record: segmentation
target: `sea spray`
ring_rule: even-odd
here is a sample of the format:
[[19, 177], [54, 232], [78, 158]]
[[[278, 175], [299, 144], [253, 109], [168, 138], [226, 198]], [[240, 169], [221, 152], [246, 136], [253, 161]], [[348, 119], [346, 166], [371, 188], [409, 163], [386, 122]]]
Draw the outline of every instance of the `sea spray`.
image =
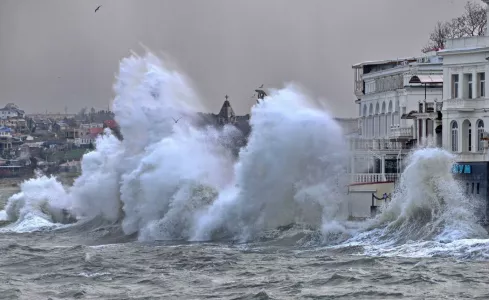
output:
[[233, 160], [225, 142], [227, 137], [231, 137], [236, 133], [226, 127], [221, 130], [210, 128], [197, 128], [193, 125], [197, 117], [195, 108], [200, 107], [197, 96], [190, 87], [185, 77], [178, 73], [167, 69], [156, 57], [149, 55], [144, 58], [131, 57], [122, 61], [117, 82], [114, 87], [117, 95], [114, 102], [114, 111], [124, 139], [122, 143], [123, 152], [119, 160], [118, 187], [123, 213], [122, 228], [126, 234], [139, 233], [140, 240], [173, 239], [186, 239], [195, 214], [216, 197], [218, 191], [231, 181]]
[[235, 184], [222, 192], [206, 213], [199, 218], [193, 240], [210, 240], [216, 232], [227, 232], [243, 240], [253, 239], [259, 232], [296, 223], [312, 224], [315, 228], [321, 228], [322, 224], [337, 219], [341, 203], [345, 199], [347, 150], [341, 128], [326, 112], [312, 108], [309, 100], [297, 87], [289, 86], [282, 90], [277, 90], [252, 108], [251, 120], [252, 132], [246, 147], [241, 150], [239, 162], [235, 166]]
[[210, 240], [221, 236], [251, 240], [265, 231], [293, 224], [303, 224], [319, 231], [323, 229], [328, 235], [341, 230], [340, 220], [344, 217], [339, 213], [346, 191], [346, 165], [348, 154], [341, 129], [329, 114], [313, 106], [309, 98], [295, 86], [291, 85], [281, 90], [276, 90], [252, 109], [251, 120], [252, 132], [247, 146], [240, 151], [238, 159], [233, 152], [236, 140], [244, 138], [233, 125], [216, 128], [195, 125], [199, 122], [199, 99], [184, 76], [169, 69], [153, 55], [149, 54], [144, 57], [133, 56], [122, 60], [114, 89], [116, 93], [113, 107], [123, 140], [118, 140], [108, 129], [96, 142], [96, 149], [82, 157], [82, 174], [71, 187], [65, 188], [55, 178], [41, 177], [23, 183], [22, 192], [10, 198], [7, 212], [9, 219], [23, 223], [22, 212], [41, 212], [49, 222], [59, 222], [57, 214], [66, 212], [80, 219], [101, 218], [113, 222], [119, 221], [126, 235], [138, 234], [140, 240], [183, 239]]
[[[114, 89], [116, 94], [113, 106], [123, 139], [119, 140], [108, 131], [97, 140], [96, 150], [85, 155], [82, 160], [82, 175], [75, 181], [73, 186], [65, 189], [55, 178], [41, 177], [25, 182], [20, 193], [10, 198], [8, 216], [11, 221], [24, 222], [22, 211], [42, 212], [38, 202], [47, 207], [59, 208], [81, 218], [101, 217], [110, 221], [122, 220], [122, 226], [127, 235], [138, 232], [142, 240], [188, 238], [188, 231], [194, 219], [194, 214], [198, 213], [216, 197], [218, 192], [233, 180], [232, 167], [235, 159], [231, 153], [230, 144], [240, 134], [233, 126], [226, 126], [220, 129], [194, 126], [198, 117], [196, 112], [200, 105], [197, 97], [183, 75], [168, 69], [153, 55], [149, 54], [144, 57], [133, 56], [122, 60]], [[47, 215], [48, 221], [57, 222], [57, 218]]]
[[27, 220], [26, 224], [16, 224], [17, 231], [28, 231], [42, 227], [52, 227], [53, 223], [63, 223], [65, 219], [64, 209], [70, 205], [65, 188], [62, 185], [55, 177], [49, 177], [36, 172], [36, 176], [32, 179], [24, 182], [20, 185], [22, 191], [10, 197], [5, 209], [8, 221]]
[[[135, 169], [123, 175], [121, 190], [125, 216], [123, 222], [123, 229], [127, 233], [139, 232], [142, 240], [189, 238], [187, 232], [193, 221], [193, 215], [214, 199], [218, 191], [232, 180], [230, 171], [226, 173], [226, 168], [231, 169], [232, 163], [229, 159], [232, 155], [228, 154], [215, 155], [219, 152], [226, 152], [225, 149], [215, 149], [220, 147], [216, 141], [209, 143], [210, 132], [193, 130], [188, 133], [166, 138], [149, 148]], [[177, 231], [177, 227], [182, 229]]]
[[451, 173], [452, 166], [455, 161], [455, 156], [446, 151], [438, 148], [422, 148], [413, 152], [408, 158], [408, 164], [401, 177], [399, 185], [393, 195], [392, 202], [384, 207], [380, 215], [369, 223], [371, 231], [367, 235], [378, 242], [401, 244], [411, 241], [431, 240], [449, 242], [460, 239], [473, 238], [487, 238], [487, 233], [482, 226], [478, 224], [478, 219], [475, 214], [482, 204], [480, 200], [467, 196], [460, 185], [453, 177]]
[[95, 216], [99, 216], [109, 221], [116, 222], [120, 216], [121, 207], [119, 187], [120, 183], [121, 163], [123, 157], [124, 151], [120, 141], [106, 129], [104, 135], [98, 137], [96, 141], [96, 150], [85, 154], [81, 162], [81, 175], [74, 181], [73, 186], [69, 188], [69, 192], [67, 198], [71, 204], [67, 209], [79, 218], [90, 218]]

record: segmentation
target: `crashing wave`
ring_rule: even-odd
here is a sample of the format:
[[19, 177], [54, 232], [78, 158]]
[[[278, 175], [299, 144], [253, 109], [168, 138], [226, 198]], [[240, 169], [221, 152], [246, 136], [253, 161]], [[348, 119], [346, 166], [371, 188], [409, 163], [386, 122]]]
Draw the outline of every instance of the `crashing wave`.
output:
[[[9, 199], [5, 212], [7, 219], [15, 224], [14, 230], [34, 230], [79, 220], [77, 228], [101, 224], [114, 236], [119, 236], [121, 230], [127, 237], [137, 235], [140, 241], [171, 240], [186, 240], [201, 241], [231, 239], [243, 241], [272, 241], [282, 244], [296, 243], [302, 245], [333, 244], [350, 249], [356, 245], [373, 253], [410, 245], [411, 241], [449, 244], [468, 239], [487, 237], [487, 232], [476, 222], [475, 211], [480, 208], [481, 202], [467, 197], [451, 175], [450, 169], [454, 159], [448, 152], [434, 148], [418, 149], [412, 153], [390, 204], [384, 207], [377, 217], [364, 223], [348, 222], [343, 212], [348, 181], [346, 167], [349, 156], [341, 128], [328, 113], [315, 107], [312, 102], [297, 86], [289, 85], [283, 89], [275, 90], [252, 108], [250, 123], [252, 128], [247, 144], [236, 157], [232, 146], [240, 133], [232, 126], [217, 128], [199, 126], [199, 99], [184, 76], [170, 69], [152, 54], [143, 57], [133, 56], [123, 59], [114, 89], [116, 94], [113, 106], [123, 139], [119, 139], [108, 130], [96, 141], [96, 149], [82, 158], [82, 175], [68, 188], [54, 178], [40, 175], [23, 183], [20, 192]], [[173, 117], [183, 117], [179, 123], [174, 122]]]
[[[292, 223], [302, 223], [321, 228], [322, 224], [335, 219], [344, 193], [345, 179], [335, 174], [345, 174], [345, 146], [340, 128], [327, 113], [314, 108], [308, 98], [295, 86], [272, 92], [271, 96], [253, 108], [251, 119], [252, 132], [247, 146], [240, 151], [238, 162], [231, 151], [233, 142], [237, 137], [237, 130], [230, 125], [220, 129], [196, 126], [200, 106], [198, 98], [185, 77], [169, 68], [152, 54], [143, 57], [133, 56], [123, 59], [114, 89], [116, 93], [113, 107], [123, 140], [118, 139], [109, 131], [97, 139], [96, 150], [85, 155], [82, 160], [82, 174], [71, 187], [64, 188], [55, 178], [41, 177], [25, 182], [20, 193], [10, 198], [7, 211], [9, 219], [18, 220], [24, 218], [19, 212], [36, 212], [50, 222], [59, 223], [63, 211], [82, 219], [101, 217], [110, 221], [121, 221], [122, 228], [127, 235], [138, 233], [140, 240], [179, 239], [209, 240], [218, 235], [251, 239], [262, 231]], [[174, 116], [183, 118], [177, 123], [173, 121]]]

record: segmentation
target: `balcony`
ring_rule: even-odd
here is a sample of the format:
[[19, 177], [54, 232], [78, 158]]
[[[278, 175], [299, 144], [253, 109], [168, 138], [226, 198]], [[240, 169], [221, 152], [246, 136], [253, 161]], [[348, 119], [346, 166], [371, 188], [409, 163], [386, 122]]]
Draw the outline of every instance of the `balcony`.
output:
[[456, 157], [456, 161], [461, 162], [477, 162], [486, 161], [488, 160], [488, 156], [487, 153], [479, 152], [471, 153], [473, 152], [465, 152], [463, 153], [455, 153]]
[[403, 142], [398, 142], [389, 140], [381, 139], [350, 139], [350, 149], [354, 151], [394, 151], [398, 152], [400, 150], [406, 150], [410, 148]]
[[489, 108], [489, 99], [479, 98], [477, 99], [455, 99], [445, 100], [445, 104], [444, 104], [447, 110], [453, 110], [470, 111], [478, 109], [487, 109], [488, 106]]
[[391, 182], [395, 181], [399, 178], [397, 173], [384, 173], [386, 174], [378, 173], [357, 173], [355, 174], [351, 174], [351, 183], [353, 184], [370, 183], [374, 183]]
[[412, 127], [392, 127], [391, 130], [389, 137], [392, 139], [413, 139], [413, 131]]

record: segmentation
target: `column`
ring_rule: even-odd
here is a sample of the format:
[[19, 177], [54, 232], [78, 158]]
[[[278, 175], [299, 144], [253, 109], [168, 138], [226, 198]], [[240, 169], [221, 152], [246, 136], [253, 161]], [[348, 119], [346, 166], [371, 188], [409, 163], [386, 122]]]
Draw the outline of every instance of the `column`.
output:
[[417, 140], [418, 140], [418, 132], [417, 129], [418, 131], [417, 127], [418, 128], [417, 124], [418, 126], [417, 122], [418, 124], [418, 120], [417, 118], [413, 120], [413, 138]]
[[464, 88], [465, 90], [464, 83], [464, 74], [462, 73], [458, 73], [459, 77], [458, 93], [459, 97], [457, 98], [464, 98]]
[[471, 136], [472, 142], [472, 147], [471, 152], [478, 152], [477, 149], [478, 149], [477, 136], [477, 120], [479, 119], [475, 118], [477, 119], [470, 119], [471, 123], [472, 133], [472, 138]]
[[381, 168], [382, 178], [385, 182], [386, 181], [385, 172], [385, 155], [382, 155], [381, 162]]
[[437, 126], [436, 123], [436, 119], [433, 119], [432, 122], [432, 133], [431, 133], [435, 141], [435, 145], [436, 143], [436, 133], [435, 131]]
[[[464, 152], [463, 145], [464, 138], [468, 138], [466, 137], [466, 133], [464, 137], [463, 122], [464, 119], [454, 119], [457, 121], [458, 125], [458, 151], [456, 152]], [[450, 135], [451, 133], [451, 127], [450, 129]]]
[[477, 72], [473, 71], [472, 74], [472, 96], [474, 99], [478, 97], [478, 91], [477, 86], [478, 88]]
[[424, 140], [425, 134], [425, 130], [426, 122], [424, 118], [418, 119], [422, 122], [420, 122], [421, 126], [420, 130], [418, 130], [420, 134], [418, 141], [418, 145], [422, 145], [422, 144]]

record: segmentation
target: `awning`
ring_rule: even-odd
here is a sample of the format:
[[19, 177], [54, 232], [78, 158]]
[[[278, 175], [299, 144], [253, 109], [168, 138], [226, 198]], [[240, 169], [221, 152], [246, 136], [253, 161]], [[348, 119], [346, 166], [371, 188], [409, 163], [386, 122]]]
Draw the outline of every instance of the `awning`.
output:
[[401, 119], [414, 119], [416, 118], [412, 115], [418, 113], [417, 111], [411, 111], [407, 114], [403, 114], [401, 117]]
[[443, 83], [443, 75], [416, 75], [418, 76], [414, 76], [410, 79], [409, 83], [419, 83], [423, 84], [434, 83]]

